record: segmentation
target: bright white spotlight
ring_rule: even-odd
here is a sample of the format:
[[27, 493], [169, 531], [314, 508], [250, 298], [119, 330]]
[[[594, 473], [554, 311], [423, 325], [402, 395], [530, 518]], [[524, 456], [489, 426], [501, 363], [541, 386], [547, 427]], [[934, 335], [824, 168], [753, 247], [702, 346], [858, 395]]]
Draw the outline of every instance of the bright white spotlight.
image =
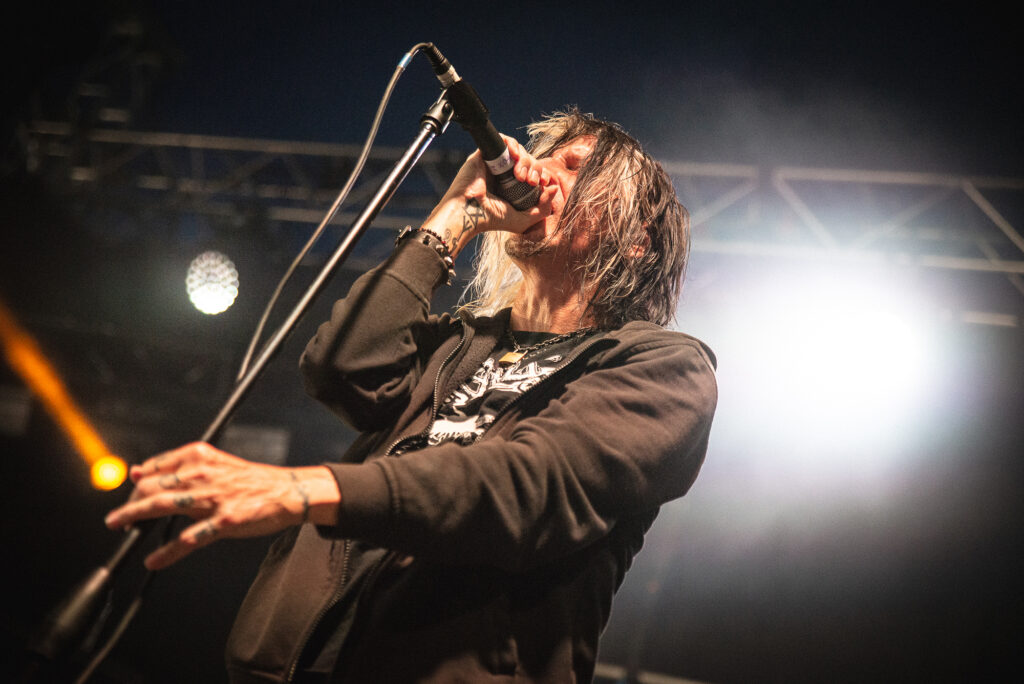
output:
[[865, 272], [850, 274], [837, 272], [791, 273], [791, 279], [776, 278], [746, 303], [740, 347], [729, 351], [738, 354], [735, 385], [745, 396], [745, 424], [763, 439], [785, 445], [789, 452], [819, 461], [824, 454], [855, 453], [861, 458], [892, 451], [916, 435], [935, 366], [934, 334], [927, 308], [898, 283], [885, 279], [883, 274]]
[[801, 296], [788, 293], [785, 308], [777, 311], [769, 338], [785, 345], [795, 363], [789, 370], [788, 392], [804, 399], [806, 410], [816, 413], [834, 411], [850, 418], [877, 412], [877, 407], [893, 405], [916, 395], [927, 355], [925, 341], [916, 327], [913, 313], [900, 309], [896, 301], [846, 283], [831, 287], [818, 285]]
[[188, 296], [195, 307], [201, 312], [212, 315], [221, 313], [231, 306], [238, 294], [238, 274], [234, 265], [228, 257], [216, 251], [209, 251], [201, 254], [191, 262], [186, 280]]

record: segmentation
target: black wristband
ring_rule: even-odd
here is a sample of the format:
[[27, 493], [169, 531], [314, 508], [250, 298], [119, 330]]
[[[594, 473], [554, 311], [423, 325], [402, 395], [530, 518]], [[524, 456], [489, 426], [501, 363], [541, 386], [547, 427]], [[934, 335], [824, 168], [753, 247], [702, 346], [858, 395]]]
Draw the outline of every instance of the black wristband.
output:
[[450, 285], [456, 277], [454, 269], [454, 261], [448, 246], [442, 238], [433, 231], [428, 229], [422, 228], [415, 229], [410, 226], [406, 226], [398, 235], [395, 241], [396, 246], [404, 239], [411, 235], [415, 235], [417, 240], [421, 241], [424, 245], [432, 247], [438, 254], [441, 258], [447, 271], [447, 277], [446, 284]]

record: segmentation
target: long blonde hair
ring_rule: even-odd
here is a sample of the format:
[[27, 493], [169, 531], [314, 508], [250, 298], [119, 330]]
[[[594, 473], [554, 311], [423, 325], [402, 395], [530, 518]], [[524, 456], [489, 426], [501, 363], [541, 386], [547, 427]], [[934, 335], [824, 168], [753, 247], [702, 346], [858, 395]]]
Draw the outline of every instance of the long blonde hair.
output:
[[[545, 117], [527, 128], [530, 139], [527, 147], [536, 158], [546, 157], [580, 136], [593, 136], [597, 142], [579, 170], [576, 182], [567, 199], [557, 230], [571, 240], [573, 231], [594, 229], [595, 245], [584, 262], [574, 266], [572, 275], [586, 312], [600, 329], [615, 329], [630, 320], [646, 320], [666, 326], [673, 318], [689, 251], [689, 214], [678, 200], [671, 182], [660, 164], [644, 152], [640, 144], [615, 124], [603, 121], [572, 108]], [[509, 232], [486, 232], [481, 239], [475, 261], [475, 275], [465, 291], [463, 309], [476, 315], [491, 315], [512, 304], [522, 283], [522, 273], [504, 251]]]

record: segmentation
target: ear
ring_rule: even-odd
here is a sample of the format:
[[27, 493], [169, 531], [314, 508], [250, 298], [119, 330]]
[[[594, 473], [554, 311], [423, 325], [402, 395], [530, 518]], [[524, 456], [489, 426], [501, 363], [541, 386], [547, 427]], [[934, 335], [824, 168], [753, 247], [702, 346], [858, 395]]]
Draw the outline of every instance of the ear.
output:
[[638, 240], [631, 245], [628, 249], [628, 256], [633, 259], [644, 256], [650, 248], [651, 240], [649, 232], [650, 222], [644, 222], [643, 226], [643, 230]]

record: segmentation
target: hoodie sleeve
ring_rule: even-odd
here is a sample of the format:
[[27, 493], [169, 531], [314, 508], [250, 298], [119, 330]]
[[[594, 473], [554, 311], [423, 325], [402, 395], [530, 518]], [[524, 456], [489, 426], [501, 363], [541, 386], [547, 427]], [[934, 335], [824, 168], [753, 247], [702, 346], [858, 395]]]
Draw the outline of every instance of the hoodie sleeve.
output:
[[405, 553], [444, 562], [478, 562], [515, 570], [530, 568], [583, 547], [606, 535], [621, 517], [650, 510], [687, 492], [705, 457], [717, 393], [712, 357], [695, 339], [673, 333], [660, 333], [649, 342], [612, 352], [598, 365], [572, 381], [536, 415], [522, 418], [505, 436], [484, 439], [470, 446], [448, 444], [356, 465], [332, 465], [342, 492], [339, 532]]
[[413, 239], [402, 240], [387, 261], [356, 280], [346, 297], [335, 303], [329, 320], [320, 326], [302, 354], [300, 368], [307, 393], [324, 403], [355, 429], [363, 432], [383, 429], [391, 422], [407, 401], [411, 390], [420, 379], [425, 360], [455, 323], [449, 315], [438, 317], [429, 315], [430, 297], [443, 280], [446, 269], [436, 251]]

